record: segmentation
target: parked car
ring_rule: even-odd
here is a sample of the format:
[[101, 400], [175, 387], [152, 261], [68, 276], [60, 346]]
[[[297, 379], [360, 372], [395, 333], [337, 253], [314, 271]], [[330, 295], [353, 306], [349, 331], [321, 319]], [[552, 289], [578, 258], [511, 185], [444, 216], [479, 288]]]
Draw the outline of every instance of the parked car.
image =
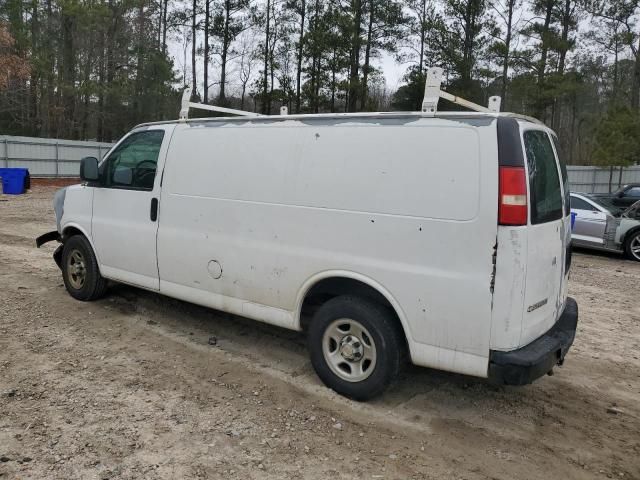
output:
[[631, 183], [623, 186], [614, 192], [610, 193], [603, 193], [591, 194], [595, 198], [601, 199], [606, 204], [611, 204], [617, 207], [625, 208], [629, 207], [638, 201], [640, 201], [640, 183]]
[[624, 209], [613, 207], [604, 202], [598, 197], [586, 194], [571, 193], [571, 210], [575, 215], [575, 219], [572, 234], [572, 241], [574, 245], [584, 247], [625, 253], [629, 259], [640, 261], [640, 201], [635, 202], [631, 207]]
[[[38, 245], [53, 239], [63, 243], [54, 255], [69, 293], [78, 300], [94, 300], [103, 294], [110, 279], [209, 307], [307, 333], [312, 365], [324, 383], [343, 395], [364, 400], [379, 394], [395, 377], [405, 357], [417, 365], [488, 378], [501, 384], [526, 385], [561, 364], [574, 338], [578, 316], [577, 303], [567, 296], [570, 243], [570, 223], [566, 169], [556, 154], [554, 132], [535, 120], [506, 114], [457, 112], [422, 113], [415, 112], [208, 118], [143, 124], [133, 129], [101, 160], [83, 158], [80, 172], [85, 184], [68, 187], [55, 197], [58, 230], [38, 238]], [[457, 191], [455, 203], [450, 201], [451, 191]]]

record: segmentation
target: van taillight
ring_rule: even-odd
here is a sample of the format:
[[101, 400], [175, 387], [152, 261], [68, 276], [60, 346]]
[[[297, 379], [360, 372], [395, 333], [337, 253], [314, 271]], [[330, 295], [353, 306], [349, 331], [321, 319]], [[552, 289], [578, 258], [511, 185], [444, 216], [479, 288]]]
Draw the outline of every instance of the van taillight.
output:
[[513, 167], [501, 166], [499, 169], [499, 210], [498, 221], [500, 225], [526, 225], [528, 212], [527, 203], [526, 176], [525, 167]]

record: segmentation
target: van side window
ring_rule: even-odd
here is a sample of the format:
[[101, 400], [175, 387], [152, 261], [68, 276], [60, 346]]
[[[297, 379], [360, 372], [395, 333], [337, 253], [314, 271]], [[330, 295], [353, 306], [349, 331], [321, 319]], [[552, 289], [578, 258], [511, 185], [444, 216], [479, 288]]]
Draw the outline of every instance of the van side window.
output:
[[152, 190], [154, 181], [159, 153], [164, 135], [164, 130], [151, 130], [132, 134], [128, 137], [109, 155], [103, 177], [103, 184], [107, 187], [143, 190]]
[[547, 133], [540, 130], [529, 130], [524, 132], [524, 141], [528, 167], [530, 197], [531, 201], [530, 214], [532, 224], [540, 224], [560, 219], [563, 215], [563, 203], [557, 166], [554, 152]]

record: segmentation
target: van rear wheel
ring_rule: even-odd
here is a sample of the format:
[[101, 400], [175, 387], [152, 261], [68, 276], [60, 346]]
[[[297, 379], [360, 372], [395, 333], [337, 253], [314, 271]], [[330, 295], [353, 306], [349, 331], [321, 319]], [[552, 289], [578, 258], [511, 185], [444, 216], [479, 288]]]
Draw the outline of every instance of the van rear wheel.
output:
[[310, 324], [308, 339], [312, 365], [320, 378], [328, 387], [343, 395], [356, 400], [368, 400], [382, 393], [398, 374], [401, 363], [404, 342], [392, 312], [385, 307], [358, 297], [346, 296], [339, 296], [328, 301], [317, 310]]
[[62, 254], [62, 259], [61, 264], [64, 284], [68, 292], [73, 298], [83, 301], [89, 301], [94, 300], [103, 296], [107, 288], [107, 280], [102, 277], [99, 271], [98, 263], [91, 246], [88, 240], [83, 235], [74, 235], [65, 241]]

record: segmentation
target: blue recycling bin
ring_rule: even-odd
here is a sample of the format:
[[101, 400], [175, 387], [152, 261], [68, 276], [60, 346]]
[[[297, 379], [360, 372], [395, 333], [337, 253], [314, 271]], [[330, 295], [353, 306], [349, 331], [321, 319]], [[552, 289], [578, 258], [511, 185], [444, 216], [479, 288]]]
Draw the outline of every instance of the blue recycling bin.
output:
[[23, 194], [29, 185], [30, 181], [28, 168], [0, 168], [0, 177], [2, 180], [2, 193], [15, 195], [19, 194]]

